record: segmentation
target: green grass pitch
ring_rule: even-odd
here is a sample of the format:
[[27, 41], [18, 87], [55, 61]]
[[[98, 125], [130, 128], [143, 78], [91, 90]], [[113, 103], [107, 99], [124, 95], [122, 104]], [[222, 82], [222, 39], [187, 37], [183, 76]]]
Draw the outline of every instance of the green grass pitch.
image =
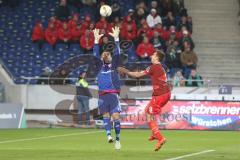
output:
[[193, 156], [181, 158], [179, 159], [190, 160], [240, 160], [240, 132], [220, 131], [161, 131], [166, 137], [168, 141], [159, 152], [153, 152], [155, 142], [148, 142], [147, 139], [150, 133], [150, 130], [131, 130], [123, 129], [121, 133], [121, 138], [122, 148], [119, 152], [115, 150], [113, 144], [108, 144], [106, 141], [106, 137], [103, 130], [93, 129], [25, 129], [21, 130], [0, 130], [0, 160], [163, 160], [208, 150], [216, 150], [212, 152], [200, 154]]

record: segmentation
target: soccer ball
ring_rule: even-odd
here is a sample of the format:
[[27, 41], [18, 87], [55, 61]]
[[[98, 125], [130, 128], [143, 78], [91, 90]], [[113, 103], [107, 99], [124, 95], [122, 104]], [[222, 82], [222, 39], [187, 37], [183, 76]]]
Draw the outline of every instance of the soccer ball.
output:
[[101, 16], [106, 17], [110, 16], [112, 12], [112, 10], [110, 6], [108, 5], [102, 5], [100, 9], [100, 12]]

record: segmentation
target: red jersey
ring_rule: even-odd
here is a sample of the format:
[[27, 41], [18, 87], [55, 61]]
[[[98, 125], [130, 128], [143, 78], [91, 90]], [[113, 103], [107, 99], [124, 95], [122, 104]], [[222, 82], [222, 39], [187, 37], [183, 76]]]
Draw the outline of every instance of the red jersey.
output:
[[145, 73], [150, 76], [152, 82], [153, 90], [153, 94], [151, 95], [155, 96], [159, 96], [170, 92], [170, 88], [167, 82], [167, 78], [166, 73], [161, 64], [160, 63], [158, 64], [154, 64], [147, 68], [144, 72]]

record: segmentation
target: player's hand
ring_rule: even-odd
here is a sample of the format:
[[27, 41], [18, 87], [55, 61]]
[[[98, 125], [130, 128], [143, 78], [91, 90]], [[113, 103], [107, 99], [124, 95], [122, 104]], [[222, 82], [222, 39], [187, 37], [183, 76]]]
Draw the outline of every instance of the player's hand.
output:
[[94, 41], [96, 45], [97, 43], [98, 45], [99, 41], [104, 34], [100, 34], [100, 32], [99, 34], [100, 30], [95, 28], [93, 31], [95, 40]]
[[123, 67], [118, 67], [117, 69], [120, 74], [126, 74], [131, 71], [129, 71], [129, 70]]
[[116, 26], [112, 28], [112, 32], [109, 33], [109, 35], [111, 35], [114, 39], [115, 41], [119, 41], [119, 37], [120, 31], [119, 27]]

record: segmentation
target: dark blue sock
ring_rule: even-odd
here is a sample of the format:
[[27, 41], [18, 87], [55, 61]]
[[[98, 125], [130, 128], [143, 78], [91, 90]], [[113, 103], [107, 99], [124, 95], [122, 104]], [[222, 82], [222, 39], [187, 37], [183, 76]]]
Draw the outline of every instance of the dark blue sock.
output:
[[104, 125], [106, 132], [107, 136], [110, 135], [111, 135], [111, 125], [110, 118], [108, 117], [104, 117], [103, 119]]
[[114, 120], [114, 127], [116, 136], [116, 140], [119, 141], [120, 139], [120, 131], [121, 127], [120, 120]]

